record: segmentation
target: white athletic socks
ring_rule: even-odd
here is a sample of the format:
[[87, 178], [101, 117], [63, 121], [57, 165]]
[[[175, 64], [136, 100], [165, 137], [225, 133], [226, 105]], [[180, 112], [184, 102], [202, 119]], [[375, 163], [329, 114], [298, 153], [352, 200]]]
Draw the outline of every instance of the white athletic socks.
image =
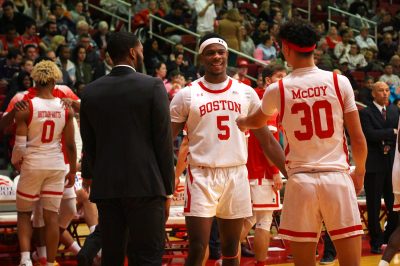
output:
[[30, 262], [31, 260], [30, 256], [30, 252], [28, 251], [26, 252], [21, 252], [21, 261], [20, 259], [21, 264], [23, 264], [27, 262]]
[[382, 260], [381, 259], [378, 265], [379, 266], [389, 266], [389, 262]]
[[36, 247], [38, 258], [39, 256], [39, 259], [43, 258], [47, 258], [46, 246], [40, 246]]
[[96, 227], [96, 225], [93, 225], [89, 227], [90, 234], [91, 233], [93, 233]]
[[81, 248], [75, 240], [68, 248], [68, 251], [72, 252], [75, 255], [79, 254], [78, 253], [81, 249]]

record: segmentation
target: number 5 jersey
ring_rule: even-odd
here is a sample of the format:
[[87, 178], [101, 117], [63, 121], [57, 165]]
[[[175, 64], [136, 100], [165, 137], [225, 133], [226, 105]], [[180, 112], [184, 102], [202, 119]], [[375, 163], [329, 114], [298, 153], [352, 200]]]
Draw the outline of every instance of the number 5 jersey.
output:
[[254, 89], [229, 77], [224, 82], [217, 84], [208, 83], [203, 77], [193, 82], [179, 92], [173, 99], [170, 106], [172, 122], [181, 123], [186, 122], [189, 142], [189, 148], [188, 161], [190, 165], [210, 167], [229, 167], [247, 164], [247, 143], [245, 133], [241, 132], [237, 126], [235, 121], [238, 116], [246, 116], [256, 111], [260, 104], [260, 101]]
[[286, 166], [288, 173], [322, 171], [347, 171], [349, 167], [347, 144], [344, 129], [344, 114], [357, 110], [355, 103], [353, 90], [348, 79], [344, 76], [321, 70], [316, 67], [296, 69], [282, 80], [271, 85], [266, 91], [262, 100], [262, 111], [267, 115], [272, 115], [274, 108], [278, 109], [286, 138], [285, 144]]
[[62, 133], [66, 123], [68, 111], [63, 107], [59, 98], [49, 99], [44, 99], [36, 97], [30, 100], [29, 99], [30, 115], [28, 123], [27, 150], [26, 154], [23, 159], [24, 168], [29, 169], [63, 170], [66, 169], [64, 158], [62, 151], [61, 144]]

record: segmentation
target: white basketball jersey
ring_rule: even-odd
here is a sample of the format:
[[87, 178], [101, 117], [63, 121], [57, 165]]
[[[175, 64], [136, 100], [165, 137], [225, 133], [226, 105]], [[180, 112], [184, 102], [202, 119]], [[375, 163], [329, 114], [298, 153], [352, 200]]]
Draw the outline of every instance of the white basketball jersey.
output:
[[62, 105], [60, 99], [56, 98], [52, 99], [43, 99], [36, 97], [30, 100], [30, 121], [28, 125], [27, 152], [23, 159], [23, 167], [29, 169], [63, 170], [66, 169], [64, 158], [61, 148], [61, 143], [62, 133], [66, 123], [67, 115], [67, 110]]
[[[344, 132], [344, 100], [352, 91], [351, 87], [339, 88], [338, 75], [315, 68], [305, 72], [293, 73], [282, 80], [278, 84], [281, 97], [280, 111], [282, 124], [286, 135], [285, 152], [288, 173], [322, 171], [345, 171], [349, 169], [348, 153], [346, 139]], [[347, 107], [350, 101], [346, 98]], [[339, 84], [346, 84], [342, 82]], [[343, 93], [340, 91], [347, 91]]]
[[259, 100], [254, 90], [250, 87], [235, 80], [230, 78], [226, 87], [219, 90], [212, 90], [206, 87], [203, 77], [190, 84], [186, 89], [190, 89], [190, 103], [189, 112], [187, 120], [187, 130], [189, 142], [189, 151], [188, 160], [191, 165], [214, 167], [228, 167], [246, 164], [247, 160], [247, 143], [245, 133], [241, 132], [237, 126], [235, 120], [240, 115], [247, 116], [249, 112], [255, 110], [259, 105]]
[[[398, 146], [399, 144], [397, 140], [396, 143], [396, 147], [394, 161], [392, 171], [392, 179], [393, 193], [396, 194], [400, 194], [400, 154], [398, 150]], [[398, 130], [400, 130], [400, 121], [399, 119]]]

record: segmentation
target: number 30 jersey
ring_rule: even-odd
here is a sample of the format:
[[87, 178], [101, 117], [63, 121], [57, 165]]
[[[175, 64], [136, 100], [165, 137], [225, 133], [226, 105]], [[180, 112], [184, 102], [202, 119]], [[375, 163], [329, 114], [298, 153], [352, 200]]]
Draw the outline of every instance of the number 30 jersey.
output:
[[68, 112], [62, 105], [59, 98], [49, 99], [44, 99], [36, 97], [31, 99], [29, 104], [30, 110], [30, 117], [28, 123], [27, 150], [26, 154], [23, 159], [23, 167], [27, 169], [65, 170], [66, 167], [61, 147], [61, 143], [62, 133], [65, 126]]
[[241, 132], [238, 128], [235, 121], [238, 116], [245, 116], [257, 110], [260, 104], [260, 101], [255, 91], [250, 87], [233, 79], [229, 78], [224, 82], [219, 84], [209, 84], [203, 77], [190, 84], [179, 92], [173, 99], [170, 106], [172, 122], [181, 123], [186, 122], [189, 144], [188, 162], [192, 165], [211, 167], [229, 167], [247, 164], [247, 142], [245, 133]]
[[288, 173], [322, 171], [347, 171], [349, 167], [347, 144], [344, 129], [344, 114], [357, 110], [355, 103], [353, 90], [349, 81], [346, 77], [321, 70], [316, 67], [310, 67], [295, 70], [281, 81], [273, 84], [266, 90], [262, 102], [262, 111], [269, 116], [276, 107], [279, 111], [286, 138], [285, 145], [286, 165]]

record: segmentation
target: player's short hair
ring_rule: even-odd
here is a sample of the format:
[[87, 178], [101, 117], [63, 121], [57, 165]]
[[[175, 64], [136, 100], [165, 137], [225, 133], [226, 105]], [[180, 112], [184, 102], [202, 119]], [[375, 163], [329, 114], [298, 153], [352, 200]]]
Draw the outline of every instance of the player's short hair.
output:
[[129, 56], [130, 50], [130, 49], [135, 47], [140, 44], [140, 42], [136, 35], [132, 33], [124, 32], [114, 32], [110, 34], [110, 37], [107, 44], [107, 51], [109, 54], [113, 62], [117, 63], [122, 60]]
[[277, 72], [282, 71], [286, 71], [286, 68], [282, 65], [278, 63], [274, 63], [270, 64], [263, 69], [262, 74], [263, 82], [267, 77], [270, 78]]
[[[294, 18], [283, 24], [280, 28], [279, 33], [279, 37], [281, 40], [285, 40], [290, 43], [294, 44], [300, 47], [311, 47], [314, 45], [316, 45], [320, 38], [319, 34], [315, 28], [311, 23], [307, 21], [302, 19]], [[308, 52], [297, 52], [301, 56], [308, 57], [313, 55], [313, 51]]]
[[60, 70], [56, 64], [53, 61], [45, 60], [36, 64], [33, 69], [31, 75], [32, 79], [38, 84], [42, 86], [45, 86], [52, 81], [56, 81], [62, 79], [62, 74]]

